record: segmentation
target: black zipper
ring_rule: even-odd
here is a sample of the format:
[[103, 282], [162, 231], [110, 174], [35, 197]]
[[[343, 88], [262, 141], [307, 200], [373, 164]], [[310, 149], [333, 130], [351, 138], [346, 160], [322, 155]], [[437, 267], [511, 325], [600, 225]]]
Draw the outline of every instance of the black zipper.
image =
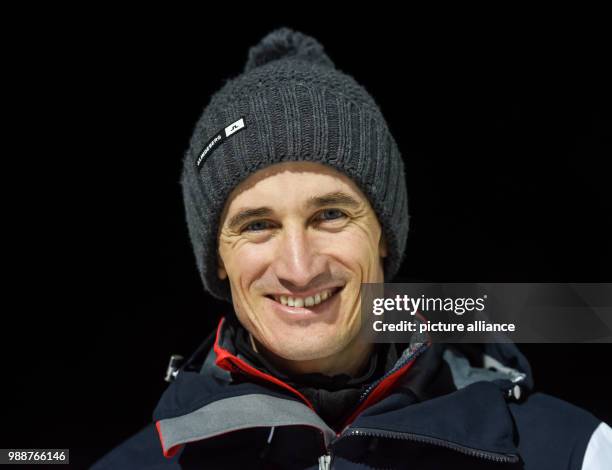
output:
[[[380, 378], [371, 384], [361, 395], [357, 404], [357, 408], [379, 384], [389, 376], [406, 365], [409, 362], [418, 356], [430, 346], [426, 343], [421, 343], [401, 361], [396, 363], [393, 368], [386, 373]], [[342, 434], [327, 447], [324, 445], [324, 453], [319, 458], [319, 469], [324, 469], [326, 470], [331, 468], [332, 460], [332, 444], [336, 442], [347, 435], [353, 435], [353, 429], [349, 434]]]
[[352, 428], [341, 435], [332, 443], [330, 443], [330, 447], [342, 439], [355, 436], [360, 437], [362, 436], [369, 437], [400, 439], [442, 447], [462, 453], [466, 455], [502, 463], [515, 463], [519, 461], [519, 456], [512, 454], [503, 454], [476, 449], [464, 446], [451, 442], [442, 439], [410, 433], [406, 433], [365, 428]]

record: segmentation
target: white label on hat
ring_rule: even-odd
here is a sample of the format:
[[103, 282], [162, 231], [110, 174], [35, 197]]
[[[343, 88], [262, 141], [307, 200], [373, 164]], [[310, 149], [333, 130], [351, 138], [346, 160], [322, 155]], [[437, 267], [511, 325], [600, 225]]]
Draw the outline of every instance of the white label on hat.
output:
[[196, 160], [196, 166], [198, 170], [202, 167], [207, 157], [230, 136], [238, 132], [246, 127], [245, 122], [243, 117], [226, 127], [226, 128], [219, 131], [208, 141]]
[[225, 134], [226, 138], [243, 128], [244, 128], [244, 120], [245, 119], [241, 118], [239, 120], [231, 124], [225, 128]]

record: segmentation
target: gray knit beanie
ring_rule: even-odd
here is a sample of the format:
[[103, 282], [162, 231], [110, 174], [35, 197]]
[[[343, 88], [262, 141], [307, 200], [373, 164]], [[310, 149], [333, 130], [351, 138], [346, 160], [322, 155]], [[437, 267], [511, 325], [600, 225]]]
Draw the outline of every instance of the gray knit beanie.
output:
[[326, 164], [348, 175], [368, 198], [379, 219], [387, 241], [388, 255], [384, 260], [385, 281], [390, 281], [398, 271], [404, 255], [409, 223], [404, 167], [400, 152], [375, 101], [353, 78], [339, 71], [314, 38], [282, 27], [269, 34], [251, 49], [243, 74], [227, 82], [211, 99], [197, 123], [184, 159], [181, 180], [188, 228], [199, 272], [205, 287], [213, 296], [231, 302], [230, 283], [217, 277], [217, 234], [221, 214], [230, 192], [242, 181], [255, 172], [267, 166], [284, 161], [312, 161]]

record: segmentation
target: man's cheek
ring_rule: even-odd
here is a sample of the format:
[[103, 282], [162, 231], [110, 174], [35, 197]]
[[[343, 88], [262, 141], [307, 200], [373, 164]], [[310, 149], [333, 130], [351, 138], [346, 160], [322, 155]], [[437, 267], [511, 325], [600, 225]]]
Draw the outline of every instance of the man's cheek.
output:
[[376, 247], [371, 245], [368, 241], [356, 236], [352, 236], [339, 240], [335, 240], [331, 246], [336, 255], [350, 265], [361, 265], [368, 264], [370, 260], [376, 252]]

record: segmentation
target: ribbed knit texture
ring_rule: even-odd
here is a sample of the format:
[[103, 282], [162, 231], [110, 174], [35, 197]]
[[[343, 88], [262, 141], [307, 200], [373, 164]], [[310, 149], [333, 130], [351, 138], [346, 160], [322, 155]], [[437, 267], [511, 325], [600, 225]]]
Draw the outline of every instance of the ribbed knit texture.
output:
[[[391, 280], [399, 269], [405, 248], [409, 222], [403, 161], [396, 144], [378, 107], [370, 95], [351, 77], [337, 70], [318, 42], [311, 37], [283, 28], [270, 34], [251, 50], [244, 74], [228, 82], [212, 98], [195, 127], [188, 150], [185, 155], [181, 180], [189, 232], [200, 274], [205, 287], [215, 297], [231, 301], [230, 284], [217, 278], [217, 233], [223, 208], [229, 194], [239, 183], [258, 170], [276, 163], [288, 161], [313, 161], [329, 165], [352, 178], [368, 198], [379, 219], [386, 237], [389, 253], [384, 263], [386, 281]], [[243, 116], [247, 128], [231, 136], [207, 156], [200, 170], [195, 166], [198, 156], [212, 135]]]

